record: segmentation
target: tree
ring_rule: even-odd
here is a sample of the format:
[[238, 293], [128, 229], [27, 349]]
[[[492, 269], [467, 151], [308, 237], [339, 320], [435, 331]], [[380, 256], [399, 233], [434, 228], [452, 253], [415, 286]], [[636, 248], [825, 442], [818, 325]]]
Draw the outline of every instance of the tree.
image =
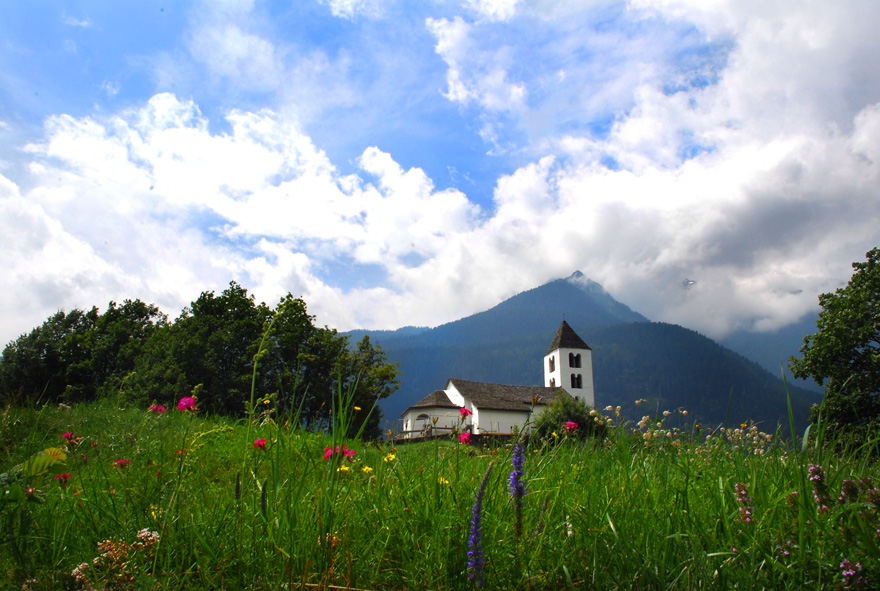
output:
[[133, 393], [138, 402], [161, 400], [169, 403], [189, 394], [198, 384], [202, 385], [199, 407], [212, 413], [231, 414], [243, 412], [250, 395], [253, 361], [266, 324], [272, 317], [272, 311], [264, 304], [257, 304], [242, 286], [232, 282], [218, 297], [212, 292], [203, 292], [178, 318], [172, 325], [165, 326], [151, 338], [137, 362]]
[[139, 300], [125, 300], [122, 307], [111, 301], [103, 315], [94, 307], [86, 312], [75, 308], [70, 312], [59, 311], [46, 320], [41, 326], [6, 346], [0, 361], [0, 399], [8, 399], [21, 395], [27, 398], [43, 397], [44, 401], [78, 402], [92, 400], [98, 396], [115, 393], [127, 376], [135, 367], [135, 361], [144, 345], [157, 327], [168, 321], [155, 306], [145, 304]]
[[811, 417], [814, 422], [821, 416], [831, 436], [839, 436], [844, 443], [860, 443], [872, 429], [880, 428], [880, 249], [875, 248], [866, 254], [866, 261], [853, 263], [855, 271], [848, 284], [834, 292], [820, 295], [819, 300], [821, 308], [817, 322], [817, 333], [804, 337], [804, 345], [800, 348], [801, 359], [791, 357], [790, 368], [796, 378], [810, 377], [827, 389], [821, 404], [813, 407]]

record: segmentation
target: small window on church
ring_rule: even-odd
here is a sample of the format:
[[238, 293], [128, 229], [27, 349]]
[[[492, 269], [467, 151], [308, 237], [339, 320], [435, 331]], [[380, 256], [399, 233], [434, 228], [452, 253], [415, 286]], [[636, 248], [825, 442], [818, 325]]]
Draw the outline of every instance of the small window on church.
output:
[[551, 356], [549, 360], [549, 372], [551, 372], [551, 373], [555, 371], [555, 357]]
[[555, 379], [556, 378], [551, 378], [549, 383], [550, 387], [554, 387], [556, 386]]
[[582, 388], [582, 376], [579, 374], [571, 374], [571, 387], [574, 389], [578, 389]]

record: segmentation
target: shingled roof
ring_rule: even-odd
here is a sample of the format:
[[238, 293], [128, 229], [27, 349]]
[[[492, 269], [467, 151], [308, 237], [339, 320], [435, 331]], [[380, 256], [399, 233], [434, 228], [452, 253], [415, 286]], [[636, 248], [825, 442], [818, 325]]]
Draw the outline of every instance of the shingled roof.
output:
[[564, 389], [560, 387], [526, 386], [507, 385], [478, 382], [456, 379], [450, 379], [447, 388], [451, 382], [461, 394], [468, 399], [479, 409], [527, 411], [531, 406], [535, 396], [539, 397], [537, 404], [542, 405], [550, 403]]
[[590, 350], [590, 348], [575, 332], [566, 321], [563, 320], [558, 330], [545, 355], [546, 355], [557, 349], [563, 348], [576, 349], [583, 349]]
[[445, 391], [441, 390], [437, 390], [429, 394], [424, 398], [410, 407], [408, 408], [424, 408], [429, 407], [452, 408], [459, 409], [448, 397]]

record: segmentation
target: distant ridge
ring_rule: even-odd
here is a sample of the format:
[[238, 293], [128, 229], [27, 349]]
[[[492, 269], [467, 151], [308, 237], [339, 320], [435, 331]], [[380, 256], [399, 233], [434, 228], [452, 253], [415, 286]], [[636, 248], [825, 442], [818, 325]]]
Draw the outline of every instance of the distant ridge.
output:
[[[601, 286], [577, 271], [565, 279], [557, 279], [514, 296], [488, 310], [431, 329], [410, 327], [396, 331], [358, 331], [352, 336], [367, 334], [385, 349], [390, 361], [398, 362], [402, 373], [400, 391], [380, 403], [387, 426], [393, 426], [404, 410], [433, 391], [443, 388], [449, 378], [515, 385], [539, 385], [543, 383], [542, 358], [563, 318], [593, 351], [596, 406], [620, 405], [628, 419], [638, 420], [643, 416], [683, 407], [689, 411], [689, 419], [710, 426], [737, 424], [750, 419], [761, 423], [763, 431], [775, 431], [777, 424], [788, 425], [786, 395], [783, 381], [760, 366], [693, 331], [675, 325], [652, 322], [610, 296]], [[797, 429], [805, 428], [809, 407], [822, 396], [799, 388], [789, 388]], [[637, 408], [635, 402], [640, 398], [649, 402]]]

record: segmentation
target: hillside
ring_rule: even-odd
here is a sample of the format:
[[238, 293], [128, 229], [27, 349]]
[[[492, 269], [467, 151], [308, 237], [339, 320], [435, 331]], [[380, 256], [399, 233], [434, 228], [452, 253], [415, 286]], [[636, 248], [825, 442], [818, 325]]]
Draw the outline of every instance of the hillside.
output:
[[[688, 409], [691, 419], [707, 425], [736, 424], [749, 420], [762, 423], [762, 429], [772, 431], [778, 423], [788, 425], [784, 382], [757, 364], [695, 332], [676, 325], [653, 323], [612, 298], [600, 285], [577, 273], [509, 298], [490, 310], [432, 329], [408, 329], [370, 333], [373, 340], [382, 345], [391, 361], [398, 362], [402, 373], [400, 390], [381, 404], [387, 427], [394, 426], [401, 412], [433, 390], [443, 388], [448, 378], [526, 385], [543, 383], [542, 361], [544, 353], [563, 317], [593, 349], [594, 377], [597, 406], [620, 405], [630, 419], [681, 407]], [[799, 430], [806, 426], [809, 407], [822, 397], [817, 393], [791, 387], [792, 406]], [[634, 406], [637, 399], [649, 400], [639, 407]]]

